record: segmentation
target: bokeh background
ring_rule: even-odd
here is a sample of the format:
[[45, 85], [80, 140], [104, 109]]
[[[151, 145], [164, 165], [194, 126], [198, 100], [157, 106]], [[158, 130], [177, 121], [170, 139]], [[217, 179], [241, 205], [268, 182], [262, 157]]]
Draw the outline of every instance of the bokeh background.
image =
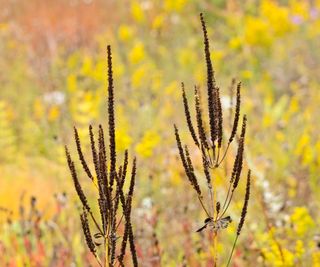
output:
[[[133, 215], [139, 257], [142, 266], [210, 266], [212, 245], [209, 239], [194, 232], [205, 217], [180, 164], [173, 134], [173, 123], [178, 124], [184, 141], [192, 146], [192, 140], [188, 133], [181, 98], [180, 82], [185, 81], [187, 94], [192, 102], [194, 84], [205, 90], [206, 78], [202, 36], [199, 13], [204, 13], [208, 28], [216, 77], [221, 90], [224, 114], [228, 118], [229, 89], [232, 77], [242, 82], [242, 111], [248, 115], [248, 137], [246, 141], [245, 166], [253, 171], [253, 184], [247, 220], [235, 251], [234, 266], [320, 266], [319, 202], [320, 198], [320, 123], [320, 1], [202, 0], [120, 0], [47, 0], [11, 1], [0, 0], [0, 266], [95, 266], [94, 260], [87, 250], [80, 226], [78, 202], [66, 164], [63, 145], [68, 144], [74, 156], [73, 125], [78, 128], [82, 142], [88, 148], [88, 125], [107, 124], [106, 46], [111, 43], [113, 50], [116, 105], [116, 125], [118, 150], [121, 154], [127, 147], [131, 156], [136, 155], [138, 159], [138, 173]], [[219, 235], [219, 266], [225, 262], [230, 252], [243, 200], [244, 178], [240, 190], [236, 195], [229, 213], [235, 221]], [[225, 196], [234, 154], [232, 149], [223, 168], [216, 170], [218, 198]], [[94, 188], [82, 174], [82, 180], [91, 201], [95, 201]], [[192, 149], [192, 157], [200, 160], [198, 150]], [[35, 210], [42, 216], [34, 216]]]

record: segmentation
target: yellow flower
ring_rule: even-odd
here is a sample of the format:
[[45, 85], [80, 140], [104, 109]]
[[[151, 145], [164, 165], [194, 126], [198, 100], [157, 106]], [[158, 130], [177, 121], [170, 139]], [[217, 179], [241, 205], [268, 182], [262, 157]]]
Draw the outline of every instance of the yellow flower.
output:
[[77, 80], [75, 75], [69, 75], [67, 78], [67, 88], [69, 92], [73, 92], [77, 90]]
[[164, 92], [168, 95], [180, 96], [181, 92], [180, 94], [179, 86], [178, 82], [174, 81], [172, 82], [168, 85], [168, 86], [164, 88]]
[[284, 7], [280, 7], [276, 2], [264, 0], [261, 5], [260, 7], [261, 11], [261, 15], [266, 18], [267, 22], [268, 20], [269, 27], [273, 32], [276, 36], [281, 36], [288, 32], [292, 29], [292, 25], [289, 18], [289, 11], [288, 9]]
[[299, 258], [301, 258], [305, 252], [304, 245], [302, 240], [297, 240], [296, 243], [295, 249], [296, 253], [296, 257]]
[[120, 26], [118, 32], [118, 36], [121, 41], [126, 42], [132, 39], [134, 33], [133, 28], [128, 25], [123, 24], [121, 25]]
[[290, 217], [292, 223], [294, 227], [295, 232], [299, 237], [303, 237], [310, 228], [314, 227], [315, 224], [306, 207], [296, 207]]
[[119, 151], [123, 151], [129, 147], [132, 142], [132, 141], [131, 137], [127, 134], [125, 130], [121, 128], [122, 129], [117, 129], [116, 134], [116, 138], [117, 150]]
[[52, 106], [49, 110], [48, 115], [48, 119], [51, 123], [52, 122], [56, 121], [60, 114], [60, 110], [58, 106]]
[[305, 20], [309, 18], [309, 9], [310, 9], [309, 5], [307, 1], [303, 1], [291, 0], [289, 5], [291, 12], [294, 16], [298, 16], [303, 19]]
[[155, 29], [159, 29], [163, 26], [164, 22], [164, 15], [160, 14], [161, 15], [157, 15], [154, 19], [152, 23], [152, 28]]
[[252, 71], [248, 70], [245, 70], [241, 72], [241, 77], [244, 79], [248, 79], [248, 80], [252, 78], [253, 76], [253, 75]]
[[255, 46], [262, 46], [267, 47], [271, 45], [272, 41], [272, 36], [269, 30], [269, 26], [267, 22], [260, 18], [250, 17], [248, 17], [245, 22], [245, 28], [244, 39], [247, 44]]
[[240, 48], [242, 44], [242, 39], [239, 37], [235, 37], [229, 40], [229, 47], [232, 49], [236, 50]]
[[145, 19], [144, 12], [141, 6], [137, 1], [133, 1], [132, 5], [131, 6], [131, 13], [135, 21], [139, 22], [143, 22]]
[[38, 119], [38, 120], [43, 118], [44, 112], [44, 107], [42, 101], [40, 99], [36, 99], [33, 106], [34, 114], [35, 118]]
[[155, 148], [159, 143], [160, 141], [160, 137], [158, 133], [153, 130], [148, 130], [144, 135], [140, 143], [138, 144], [137, 145], [135, 149], [138, 154], [142, 157], [147, 158], [152, 156]]
[[144, 79], [147, 75], [147, 69], [145, 65], [142, 66], [136, 69], [133, 73], [131, 77], [132, 84], [135, 88], [139, 87], [143, 84], [144, 80]]
[[144, 45], [140, 42], [139, 42], [135, 44], [135, 45], [132, 49], [129, 54], [129, 59], [132, 64], [136, 64], [142, 61], [145, 57], [145, 52]]
[[296, 146], [296, 148], [294, 152], [297, 155], [301, 155], [303, 151], [308, 144], [309, 146], [310, 141], [310, 137], [308, 133], [306, 132], [308, 131], [305, 131], [300, 138]]
[[174, 11], [178, 12], [182, 10], [185, 7], [187, 0], [165, 0], [164, 3], [164, 8], [165, 10], [170, 12]]

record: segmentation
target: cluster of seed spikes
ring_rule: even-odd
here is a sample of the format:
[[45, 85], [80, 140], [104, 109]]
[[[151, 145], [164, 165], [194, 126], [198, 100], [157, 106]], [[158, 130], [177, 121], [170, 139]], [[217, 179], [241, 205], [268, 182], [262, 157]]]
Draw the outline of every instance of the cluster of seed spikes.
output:
[[[241, 133], [238, 139], [238, 146], [236, 155], [226, 197], [222, 206], [219, 201], [215, 200], [214, 188], [212, 186], [212, 170], [219, 167], [224, 160], [231, 144], [236, 138], [240, 115], [240, 107], [241, 99], [240, 95], [241, 83], [238, 83], [236, 87], [236, 101], [233, 124], [230, 130], [230, 135], [226, 142], [223, 139], [223, 118], [219, 87], [216, 86], [215, 76], [211, 60], [208, 36], [204, 19], [202, 13], [200, 16], [204, 39], [204, 48], [207, 71], [207, 91], [208, 113], [208, 119], [204, 117], [204, 113], [201, 107], [200, 91], [198, 87], [195, 87], [195, 107], [196, 121], [197, 129], [193, 125], [189, 106], [183, 82], [182, 85], [182, 96], [186, 120], [189, 131], [194, 142], [201, 152], [203, 169], [204, 175], [206, 179], [209, 195], [209, 205], [206, 207], [203, 200], [203, 196], [199, 185], [190, 156], [188, 147], [182, 145], [178, 129], [176, 125], [174, 125], [175, 134], [177, 145], [184, 170], [192, 186], [196, 192], [201, 205], [208, 217], [205, 222], [219, 223], [227, 211], [233, 196], [234, 192], [238, 186], [241, 175], [243, 164], [244, 145], [246, 129], [246, 115], [243, 116]], [[247, 179], [248, 180], [244, 204], [237, 232], [237, 238], [239, 235], [245, 219], [249, 197], [250, 187], [250, 170]], [[210, 124], [206, 128], [206, 120]], [[234, 79], [231, 86], [235, 85]]]
[[[104, 131], [101, 125], [99, 127], [97, 145], [94, 135], [92, 125], [89, 126], [89, 131], [93, 163], [95, 170], [95, 175], [90, 169], [85, 159], [77, 129], [74, 127], [74, 133], [77, 150], [79, 158], [85, 173], [95, 186], [98, 192], [98, 203], [101, 219], [98, 220], [90, 207], [84, 192], [79, 181], [75, 166], [67, 147], [66, 148], [66, 154], [69, 167], [76, 191], [82, 204], [83, 211], [80, 217], [86, 242], [91, 252], [95, 256], [100, 266], [115, 266], [117, 260], [120, 266], [124, 266], [124, 258], [126, 251], [127, 243], [129, 242], [130, 249], [133, 266], [138, 266], [137, 256], [134, 241], [133, 231], [131, 221], [131, 213], [132, 199], [134, 190], [136, 173], [136, 159], [133, 160], [130, 183], [128, 193], [125, 195], [123, 187], [127, 176], [128, 162], [128, 152], [126, 151], [122, 165], [117, 168], [116, 155], [115, 128], [114, 101], [112, 63], [111, 49], [109, 45], [107, 49], [108, 73], [108, 115], [109, 137], [109, 158], [110, 164], [107, 164], [107, 158], [105, 142]], [[122, 238], [121, 246], [117, 249], [117, 244], [121, 239], [117, 232], [119, 232], [119, 224], [124, 223], [124, 231]], [[89, 219], [95, 230], [94, 236], [90, 228]], [[122, 208], [122, 214], [118, 214], [119, 207], [120, 203]], [[103, 249], [97, 250], [102, 245]]]

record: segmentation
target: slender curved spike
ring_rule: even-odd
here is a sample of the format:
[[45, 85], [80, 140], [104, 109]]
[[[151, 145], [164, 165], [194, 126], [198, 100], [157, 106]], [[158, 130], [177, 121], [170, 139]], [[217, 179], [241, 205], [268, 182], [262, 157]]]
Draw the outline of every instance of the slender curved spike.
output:
[[91, 210], [86, 197], [83, 191], [79, 181], [78, 178], [75, 168], [74, 163], [72, 160], [68, 149], [66, 145], [65, 147], [65, 151], [69, 168], [77, 194], [84, 208], [89, 212], [91, 211]]
[[185, 151], [186, 159], [188, 167], [190, 177], [190, 181], [191, 183], [198, 195], [201, 195], [201, 191], [195, 174], [194, 171], [194, 169], [189, 152], [187, 145], [185, 145]]
[[114, 104], [114, 94], [113, 79], [112, 62], [112, 58], [111, 47], [109, 44], [107, 47], [107, 51], [108, 73], [108, 115], [109, 137], [110, 159], [110, 177], [109, 179], [110, 187], [112, 187], [116, 170], [116, 152], [115, 131], [115, 125]]
[[89, 125], [89, 130], [90, 142], [92, 154], [93, 161], [97, 178], [97, 181], [99, 178], [99, 173], [100, 173], [99, 169], [99, 165], [98, 154], [96, 149], [92, 125]]
[[87, 245], [91, 252], [95, 257], [97, 257], [96, 253], [96, 249], [94, 243], [92, 239], [91, 233], [87, 216], [87, 213], [85, 209], [83, 209], [83, 213], [80, 216], [82, 227], [85, 237], [85, 238]]
[[237, 188], [240, 178], [242, 169], [243, 162], [244, 144], [246, 128], [246, 123], [247, 119], [245, 114], [243, 118], [242, 129], [239, 142], [238, 151], [236, 157], [236, 166], [234, 166], [233, 172], [234, 174], [233, 191]]
[[233, 140], [235, 136], [237, 131], [238, 123], [240, 115], [241, 96], [240, 89], [241, 91], [241, 82], [239, 82], [237, 86], [236, 106], [235, 112], [233, 125], [231, 134], [229, 139], [229, 143], [231, 143]]
[[222, 144], [223, 136], [223, 119], [222, 106], [220, 96], [220, 90], [217, 86], [216, 91], [216, 102], [215, 106], [217, 107], [217, 116], [216, 114], [217, 120], [217, 134], [218, 144], [218, 148], [221, 148]]
[[75, 126], [74, 129], [74, 133], [76, 144], [78, 154], [80, 162], [81, 162], [82, 166], [88, 177], [92, 180], [93, 180], [93, 177], [89, 168], [84, 157], [81, 146], [80, 138], [77, 130]]
[[184, 84], [185, 83], [181, 83], [182, 93], [183, 102], [185, 113], [185, 115], [188, 127], [191, 135], [195, 144], [199, 147], [200, 145], [194, 129], [191, 117], [190, 112], [189, 106], [185, 91]]
[[178, 129], [175, 124], [174, 126], [176, 139], [177, 145], [179, 152], [180, 158], [186, 174], [189, 180], [189, 181], [199, 196], [200, 194], [201, 196], [201, 191], [194, 174], [191, 169], [190, 170], [189, 164], [191, 161], [188, 150], [186, 150], [186, 156], [183, 149], [180, 138]]
[[209, 117], [210, 131], [211, 141], [213, 145], [214, 143], [217, 138], [216, 119], [217, 121], [216, 115], [217, 115], [215, 102], [215, 94], [216, 96], [215, 89], [216, 85], [215, 84], [214, 72], [211, 60], [210, 49], [209, 41], [206, 26], [203, 15], [201, 12], [200, 17], [200, 18], [202, 26], [204, 42], [204, 47], [205, 57], [207, 69], [207, 87], [208, 93], [207, 91], [208, 99], [208, 107]]
[[202, 112], [200, 103], [200, 99], [197, 87], [195, 87], [195, 106], [196, 112], [197, 124], [198, 132], [201, 144], [201, 145], [205, 147], [205, 149], [209, 149], [209, 147], [206, 136], [203, 121], [202, 116]]

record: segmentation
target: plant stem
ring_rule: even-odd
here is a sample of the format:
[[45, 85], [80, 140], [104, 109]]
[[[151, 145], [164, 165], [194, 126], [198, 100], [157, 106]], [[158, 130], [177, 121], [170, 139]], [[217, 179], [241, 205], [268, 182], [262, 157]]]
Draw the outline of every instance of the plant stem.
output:
[[233, 246], [229, 257], [228, 262], [226, 267], [228, 267], [231, 261], [234, 250], [239, 236], [237, 233], [234, 243], [233, 242]]

